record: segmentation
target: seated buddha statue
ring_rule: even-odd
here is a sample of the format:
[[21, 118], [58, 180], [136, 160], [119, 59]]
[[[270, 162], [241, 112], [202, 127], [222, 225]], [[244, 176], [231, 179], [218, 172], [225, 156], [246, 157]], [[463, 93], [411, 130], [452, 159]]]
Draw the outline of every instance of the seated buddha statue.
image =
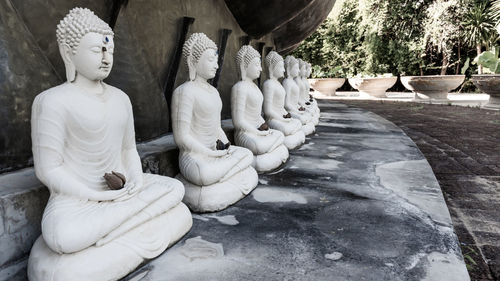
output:
[[281, 82], [284, 88], [286, 93], [285, 100], [285, 108], [290, 114], [292, 118], [295, 118], [300, 120], [302, 124], [302, 129], [306, 135], [313, 134], [315, 130], [314, 121], [311, 113], [307, 112], [305, 108], [299, 104], [300, 97], [301, 93], [300, 89], [298, 85], [294, 79], [299, 75], [299, 65], [298, 61], [294, 57], [289, 55], [285, 59], [286, 74], [286, 78]]
[[254, 159], [252, 152], [246, 148], [235, 146], [230, 144], [221, 126], [221, 117], [222, 103], [218, 91], [206, 80], [214, 78], [218, 65], [217, 45], [203, 33], [194, 33], [186, 41], [183, 47], [183, 55], [187, 62], [189, 73], [189, 80], [176, 88], [173, 94], [171, 107], [173, 132], [175, 141], [180, 148], [179, 161], [180, 173], [177, 177], [185, 186], [186, 191], [183, 201], [195, 212], [208, 212], [221, 210], [236, 202], [245, 196], [256, 187], [258, 180], [257, 172], [252, 166]]
[[258, 172], [266, 172], [277, 168], [287, 160], [289, 155], [287, 147], [283, 143], [285, 138], [283, 133], [277, 130], [271, 129], [262, 116], [263, 95], [259, 88], [253, 81], [260, 77], [261, 69], [261, 59], [260, 55], [255, 49], [248, 45], [244, 45], [237, 53], [236, 62], [240, 69], [241, 81], [237, 82], [232, 88], [231, 93], [231, 105], [232, 119], [235, 130], [234, 138], [235, 144], [249, 149], [253, 153], [254, 157], [253, 165]]
[[286, 94], [285, 90], [278, 79], [284, 76], [285, 71], [283, 58], [276, 51], [271, 51], [266, 57], [265, 61], [267, 66], [269, 79], [265, 81], [263, 85], [264, 105], [263, 107], [266, 121], [270, 128], [281, 131], [285, 137], [284, 144], [289, 149], [293, 149], [304, 143], [305, 139], [305, 135], [302, 129], [302, 124], [299, 119], [291, 118], [290, 114], [285, 109], [285, 98]]
[[308, 75], [307, 72], [307, 63], [301, 59], [297, 59], [299, 63], [299, 75], [294, 79], [299, 87], [300, 91], [299, 105], [305, 107], [306, 111], [310, 113], [313, 119], [314, 125], [317, 125], [319, 122], [319, 118], [320, 114], [318, 106], [316, 101], [311, 97], [309, 92], [310, 88], [309, 82], [307, 80]]
[[129, 273], [146, 260], [157, 256], [179, 239], [191, 228], [192, 218], [188, 208], [181, 201], [184, 195], [184, 187], [180, 181], [168, 177], [143, 173], [141, 160], [136, 149], [133, 112], [129, 98], [124, 92], [101, 81], [110, 74], [113, 63], [114, 40], [111, 28], [88, 9], [73, 8], [57, 26], [57, 38], [59, 49], [65, 65], [67, 82], [47, 90], [36, 96], [32, 106], [32, 146], [36, 175], [49, 190], [50, 196], [41, 222], [42, 234], [31, 249], [28, 265], [28, 276], [30, 281], [105, 280], [117, 280]]

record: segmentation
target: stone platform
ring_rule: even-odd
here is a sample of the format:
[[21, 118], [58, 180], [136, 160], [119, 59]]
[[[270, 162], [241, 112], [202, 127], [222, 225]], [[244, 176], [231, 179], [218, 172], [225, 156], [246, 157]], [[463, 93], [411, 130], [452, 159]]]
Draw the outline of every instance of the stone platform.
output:
[[490, 95], [483, 93], [449, 93], [447, 99], [420, 99], [422, 98], [415, 99], [415, 94], [411, 92], [387, 92], [386, 97], [380, 98], [370, 96], [366, 94], [361, 94], [356, 91], [338, 91], [335, 95], [331, 96], [325, 95], [318, 91], [314, 91], [313, 94], [316, 98], [328, 100], [342, 101], [345, 100], [366, 100], [387, 101], [412, 102], [426, 104], [436, 104], [453, 105], [467, 107], [475, 107], [493, 110], [500, 110], [500, 104], [489, 103]]
[[309, 138], [301, 148], [290, 152], [290, 160], [277, 171], [259, 176], [259, 185], [249, 196], [226, 210], [213, 214], [194, 215], [193, 228], [179, 243], [123, 280], [130, 281], [207, 280], [438, 280], [470, 280], [468, 275], [441, 190], [429, 165], [414, 143], [395, 125], [372, 113], [330, 101], [320, 102], [322, 117], [316, 133]]

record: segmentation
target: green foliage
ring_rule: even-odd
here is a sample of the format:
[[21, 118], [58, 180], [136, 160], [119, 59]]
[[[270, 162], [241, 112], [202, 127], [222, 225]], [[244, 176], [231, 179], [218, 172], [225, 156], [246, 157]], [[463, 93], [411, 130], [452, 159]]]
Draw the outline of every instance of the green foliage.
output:
[[484, 70], [484, 73], [491, 73], [500, 74], [500, 62], [498, 48], [494, 48], [490, 51], [487, 51], [483, 52], [478, 56], [475, 59], [473, 63], [484, 66], [483, 72]]
[[463, 37], [470, 47], [484, 46], [492, 42], [497, 35], [494, 29], [498, 18], [500, 15], [500, 1], [497, 0], [495, 4], [498, 10], [494, 10], [490, 0], [480, 0], [478, 1], [468, 1], [467, 13], [464, 14], [464, 18], [461, 24], [464, 28], [463, 33]]
[[312, 76], [315, 78], [340, 78], [344, 77], [344, 74], [341, 66], [338, 66], [331, 68], [325, 70], [318, 65], [314, 65], [312, 70]]
[[[496, 42], [498, 35], [495, 31], [500, 15], [500, 0], [337, 0], [335, 18], [329, 18], [291, 54], [317, 65], [313, 73], [313, 77], [329, 76], [333, 77], [362, 75], [366, 76], [387, 73], [395, 75], [418, 75], [447, 73], [451, 72], [457, 74], [462, 70], [468, 75], [474, 73], [478, 64], [473, 64], [468, 67], [463, 67], [468, 57], [476, 57], [476, 46], [472, 46], [479, 40], [482, 44], [492, 46]], [[485, 16], [485, 6], [489, 14]]]
[[313, 73], [313, 77], [333, 74], [330, 70], [340, 66], [343, 70], [332, 75], [337, 76], [342, 75], [350, 77], [360, 74], [367, 76], [385, 73], [391, 73], [395, 75], [399, 73], [420, 74], [420, 66], [423, 60], [421, 55], [425, 52], [421, 40], [422, 23], [427, 0], [344, 0], [340, 11], [335, 19], [328, 18], [322, 25], [293, 52], [294, 56], [302, 58], [321, 68]]
[[[426, 11], [426, 15], [424, 23], [424, 32], [423, 43], [429, 48], [435, 48], [437, 52], [442, 54], [443, 67], [447, 67], [456, 43], [460, 37], [460, 27], [459, 23], [464, 11], [463, 11], [461, 3], [457, 0], [437, 0], [429, 6]], [[432, 49], [428, 49], [428, 51], [433, 51]]]

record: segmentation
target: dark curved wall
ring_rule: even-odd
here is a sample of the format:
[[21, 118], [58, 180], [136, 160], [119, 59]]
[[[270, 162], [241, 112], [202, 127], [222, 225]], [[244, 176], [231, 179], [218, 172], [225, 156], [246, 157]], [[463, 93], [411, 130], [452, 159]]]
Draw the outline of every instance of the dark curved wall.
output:
[[[288, 14], [281, 14], [278, 25], [274, 22], [268, 22], [258, 9], [251, 10], [254, 26], [249, 21], [245, 26], [249, 31], [241, 28], [240, 18], [247, 10], [247, 1], [199, 0], [105, 0], [99, 1], [83, 0], [0, 0], [0, 173], [32, 165], [30, 130], [31, 103], [37, 94], [66, 80], [64, 66], [60, 57], [55, 36], [56, 25], [70, 9], [77, 6], [89, 8], [105, 21], [116, 19], [115, 32], [115, 60], [112, 72], [106, 82], [121, 89], [129, 95], [133, 105], [137, 141], [145, 141], [159, 136], [169, 131], [169, 108], [162, 91], [166, 70], [173, 60], [177, 39], [180, 33], [182, 17], [187, 16], [196, 18], [188, 33], [204, 32], [218, 44], [221, 36], [221, 29], [232, 29], [228, 40], [218, 88], [223, 102], [222, 118], [230, 118], [230, 89], [239, 79], [235, 60], [236, 54], [243, 42], [242, 38], [250, 34], [253, 39], [251, 45], [267, 50], [295, 42], [299, 37], [295, 34], [290, 39], [282, 34], [288, 30], [309, 31], [313, 26], [302, 21], [293, 21], [291, 16], [307, 15], [314, 3], [322, 0], [311, 1], [295, 0], [288, 3]], [[182, 59], [175, 82], [176, 87], [187, 80], [187, 67]], [[273, 9], [280, 9], [282, 1], [256, 1]], [[240, 3], [240, 14], [233, 11]], [[293, 28], [298, 24], [305, 25], [305, 28]], [[275, 36], [286, 43], [277, 42]], [[258, 22], [262, 18], [262, 25]]]
[[268, 33], [272, 32], [277, 49], [281, 54], [285, 54], [296, 48], [300, 42], [309, 36], [327, 17], [334, 5], [335, 0], [291, 0], [287, 1], [271, 0], [255, 0], [251, 1], [225, 0], [226, 4], [233, 14], [244, 31], [254, 38], [258, 38]]

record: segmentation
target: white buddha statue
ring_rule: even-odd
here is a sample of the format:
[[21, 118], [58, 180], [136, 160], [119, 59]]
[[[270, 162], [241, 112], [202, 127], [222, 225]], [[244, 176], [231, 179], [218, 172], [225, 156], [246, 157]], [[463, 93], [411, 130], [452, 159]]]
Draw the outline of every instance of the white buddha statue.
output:
[[299, 64], [297, 60], [292, 56], [288, 56], [285, 58], [286, 74], [286, 78], [281, 82], [284, 88], [286, 93], [285, 102], [285, 109], [290, 113], [292, 117], [300, 120], [302, 124], [302, 129], [306, 135], [312, 134], [315, 130], [314, 121], [311, 114], [302, 106], [299, 103], [301, 91], [298, 85], [294, 79], [299, 75]]
[[222, 102], [216, 88], [209, 84], [206, 80], [213, 78], [218, 67], [217, 62], [218, 58], [216, 44], [203, 33], [196, 33], [191, 35], [184, 45], [183, 54], [187, 62], [190, 80], [179, 86], [173, 93], [171, 110], [174, 138], [180, 150], [179, 160], [180, 174], [176, 177], [184, 183], [186, 191], [183, 201], [194, 211], [201, 212], [208, 212], [221, 210], [236, 202], [245, 196], [257, 186], [258, 176], [252, 165], [254, 160], [252, 152], [245, 148], [231, 145], [221, 127], [221, 116]]
[[136, 147], [132, 107], [128, 96], [120, 90], [103, 82], [111, 71], [114, 51], [113, 33], [109, 26], [88, 9], [73, 8], [57, 27], [57, 38], [60, 52], [65, 64], [67, 82], [43, 92], [35, 98], [32, 108], [32, 145], [36, 175], [50, 191], [50, 197], [42, 218], [42, 234], [32, 248], [28, 264], [28, 278], [32, 281], [60, 281], [117, 280], [126, 275], [147, 259], [154, 258], [179, 239], [191, 228], [192, 220], [189, 210], [181, 201], [184, 195], [182, 182], [168, 177], [143, 173], [141, 162]]
[[285, 109], [285, 98], [286, 94], [285, 90], [278, 79], [284, 76], [285, 71], [283, 58], [276, 51], [271, 51], [266, 57], [265, 61], [268, 69], [269, 79], [265, 81], [263, 85], [264, 105], [264, 113], [269, 127], [281, 131], [285, 136], [284, 144], [289, 149], [293, 149], [299, 146], [305, 142], [305, 135], [302, 129], [302, 124], [299, 119], [291, 118], [291, 115]]
[[277, 168], [287, 160], [289, 155], [287, 147], [283, 144], [284, 140], [284, 134], [280, 131], [269, 128], [262, 115], [263, 95], [259, 88], [253, 81], [259, 77], [262, 70], [261, 65], [261, 58], [259, 53], [249, 45], [245, 45], [237, 52], [236, 62], [240, 69], [241, 81], [237, 82], [232, 88], [231, 95], [231, 102], [232, 120], [234, 125], [235, 131], [234, 137], [236, 145], [245, 147], [252, 151], [254, 155], [254, 160], [253, 165], [258, 172], [266, 172]]
[[299, 105], [305, 108], [307, 112], [308, 112], [312, 115], [314, 125], [318, 125], [319, 121], [320, 113], [317, 103], [309, 94], [310, 86], [307, 80], [308, 75], [307, 72], [308, 72], [307, 67], [307, 63], [301, 59], [297, 59], [299, 63], [299, 74], [294, 80], [298, 85], [301, 92], [299, 100]]

